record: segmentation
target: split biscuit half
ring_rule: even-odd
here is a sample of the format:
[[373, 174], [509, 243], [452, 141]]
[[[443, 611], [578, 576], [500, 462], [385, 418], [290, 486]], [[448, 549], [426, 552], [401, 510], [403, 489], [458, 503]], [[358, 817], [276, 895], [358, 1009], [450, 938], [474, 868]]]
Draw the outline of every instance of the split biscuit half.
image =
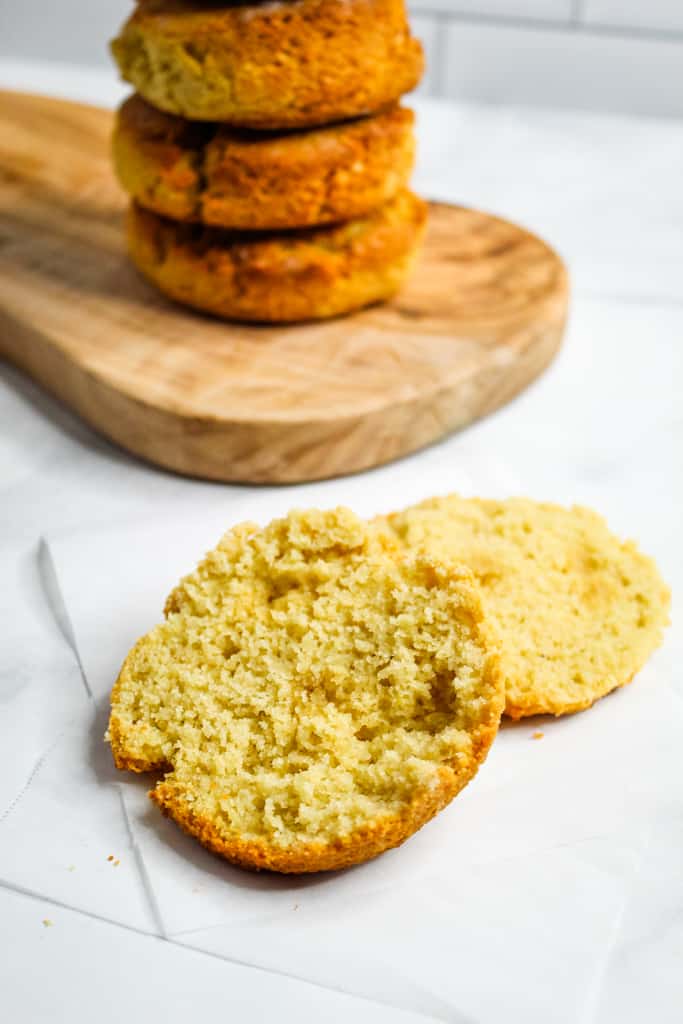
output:
[[262, 529], [250, 523], [232, 529], [168, 597], [165, 621], [140, 640], [129, 654], [114, 687], [108, 736], [117, 767], [135, 771], [162, 770], [167, 773], [150, 794], [161, 810], [213, 851], [241, 866], [285, 872], [307, 872], [339, 868], [365, 861], [403, 842], [449, 802], [475, 774], [495, 737], [504, 702], [503, 685], [482, 615], [477, 586], [467, 570], [444, 566], [422, 556], [406, 557], [396, 545], [347, 510], [294, 512]]

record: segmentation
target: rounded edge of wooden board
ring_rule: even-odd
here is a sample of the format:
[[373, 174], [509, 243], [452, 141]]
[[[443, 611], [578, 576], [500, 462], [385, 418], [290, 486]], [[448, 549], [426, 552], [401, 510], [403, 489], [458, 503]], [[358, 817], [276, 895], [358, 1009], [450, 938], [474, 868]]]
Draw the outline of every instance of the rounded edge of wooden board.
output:
[[562, 343], [568, 309], [569, 291], [567, 271], [559, 257], [549, 246], [545, 247], [558, 266], [558, 288], [551, 298], [556, 314], [542, 329], [514, 352], [514, 374], [509, 361], [487, 365], [451, 383], [387, 406], [342, 418], [283, 423], [281, 419], [253, 422], [192, 415], [149, 402], [118, 389], [100, 375], [74, 363], [46, 339], [20, 324], [10, 327], [19, 349], [28, 352], [29, 347], [22, 344], [22, 335], [33, 333], [30, 359], [8, 351], [9, 358], [82, 417], [95, 430], [143, 461], [187, 477], [236, 484], [292, 484], [361, 473], [414, 453], [433, 444], [506, 404], [536, 379], [551, 362]]
[[[507, 230], [517, 239], [531, 244], [547, 263], [553, 287], [516, 312], [505, 309], [499, 319], [508, 331], [512, 322], [519, 328], [513, 344], [507, 336], [495, 355], [479, 364], [438, 374], [428, 387], [408, 388], [409, 395], [367, 398], [357, 412], [333, 416], [323, 409], [317, 415], [241, 417], [198, 412], [189, 403], [153, 400], [113, 382], [106, 374], [69, 356], [55, 340], [9, 315], [2, 346], [9, 358], [83, 417], [91, 426], [133, 454], [163, 468], [191, 477], [235, 483], [292, 483], [329, 478], [368, 470], [419, 450], [496, 409], [516, 395], [542, 372], [561, 345], [568, 305], [568, 278], [561, 259], [548, 245], [526, 230], [495, 216], [444, 203], [432, 203], [435, 212], [477, 218], [485, 231]], [[421, 313], [410, 308], [411, 286], [374, 316], [385, 319], [398, 309], [419, 336]], [[493, 301], [483, 318], [490, 336], [481, 351], [497, 348], [496, 305]], [[468, 338], [465, 318], [454, 324], [453, 337]], [[337, 321], [352, 331], [354, 323], [367, 323], [353, 317]], [[476, 264], [476, 252], [469, 259]]]
[[[330, 421], [309, 421], [283, 426], [282, 422], [239, 422], [183, 415], [127, 395], [82, 368], [73, 366], [60, 350], [45, 346], [39, 368], [17, 358], [16, 363], [84, 419], [91, 428], [137, 458], [185, 477], [234, 484], [295, 484], [356, 474], [390, 463], [434, 444], [501, 407], [527, 387], [548, 366], [560, 346], [563, 330], [546, 330], [542, 345], [529, 346], [515, 362], [519, 372], [511, 379], [504, 364], [495, 374], [490, 367], [463, 379], [462, 388], [470, 395], [474, 390], [487, 396], [473, 417], [457, 386], [398, 403], [389, 408]], [[67, 393], [58, 386], [67, 369], [72, 383]]]

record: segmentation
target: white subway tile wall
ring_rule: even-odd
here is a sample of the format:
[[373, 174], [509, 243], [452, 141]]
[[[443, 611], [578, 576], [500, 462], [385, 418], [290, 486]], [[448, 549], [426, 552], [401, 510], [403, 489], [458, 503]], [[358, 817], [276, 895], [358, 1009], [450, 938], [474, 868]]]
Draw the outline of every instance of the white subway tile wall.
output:
[[558, 0], [408, 0], [412, 11], [419, 15], [424, 33], [430, 16], [437, 26], [436, 71], [432, 73], [433, 92], [449, 97], [490, 103], [588, 109], [660, 116], [683, 116], [683, 0]]
[[568, 23], [573, 17], [576, 0], [412, 0], [411, 7], [415, 10], [437, 11], [453, 15], [485, 19], [510, 19], [529, 18], [542, 21], [558, 21]]
[[534, 106], [608, 110], [622, 113], [683, 116], [683, 41], [664, 41], [603, 34], [575, 33], [570, 36], [561, 31], [535, 27], [487, 26], [454, 21], [448, 28], [446, 64], [442, 79], [444, 93], [450, 97], [500, 104], [521, 104]]
[[420, 85], [416, 91], [423, 95], [438, 95], [440, 91], [440, 71], [442, 66], [440, 32], [445, 27], [439, 23], [443, 20], [437, 16], [425, 16], [418, 14], [414, 14], [411, 19], [412, 31], [421, 41], [425, 51], [426, 67], [425, 74]]
[[585, 21], [590, 25], [600, 25], [649, 30], [659, 32], [680, 32], [683, 36], [683, 0], [584, 0]]
[[[586, 108], [646, 114], [683, 116], [683, 0], [408, 0], [415, 31], [424, 42], [429, 68], [420, 92], [493, 103]], [[57, 61], [95, 67], [109, 65], [107, 42], [131, 8], [131, 0], [61, 0], [58, 4], [39, 0], [0, 0], [0, 59]]]
[[131, 0], [61, 0], [54, 2], [47, 0], [0, 0], [0, 57], [33, 60], [47, 60], [101, 67], [110, 64], [108, 42], [131, 10]]

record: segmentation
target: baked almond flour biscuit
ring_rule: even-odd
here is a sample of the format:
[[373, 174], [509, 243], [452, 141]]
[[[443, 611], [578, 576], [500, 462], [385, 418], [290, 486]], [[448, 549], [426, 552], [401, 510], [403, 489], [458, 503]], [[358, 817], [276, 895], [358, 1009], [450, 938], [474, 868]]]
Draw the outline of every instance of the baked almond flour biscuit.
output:
[[113, 43], [112, 52], [122, 75], [143, 97], [159, 109], [194, 120], [222, 121], [247, 127], [277, 129], [324, 124], [375, 112], [412, 89], [421, 77], [424, 63], [421, 45], [410, 34], [403, 0], [287, 0], [283, 2], [215, 4], [182, 0], [141, 0]]
[[407, 557], [348, 510], [295, 512], [263, 529], [248, 523], [231, 530], [167, 599], [166, 620], [139, 641], [126, 659], [113, 691], [109, 736], [117, 768], [136, 770], [163, 769], [167, 773], [150, 794], [161, 810], [213, 851], [242, 866], [286, 872], [306, 872], [340, 868], [366, 860], [404, 841], [450, 801], [478, 770], [496, 733], [503, 704], [502, 680], [488, 645], [476, 584], [467, 570], [444, 567], [421, 557]]
[[278, 234], [259, 235], [235, 233], [168, 220], [133, 204], [129, 212], [127, 234], [130, 259], [163, 293], [179, 302], [224, 318], [240, 321], [291, 322], [319, 319], [344, 314], [390, 297], [398, 290], [412, 265], [425, 229], [426, 204], [405, 189], [393, 200], [364, 217], [335, 226]]
[[192, 122], [154, 109], [139, 96], [132, 96], [119, 109], [113, 140], [114, 163], [121, 184], [142, 206], [167, 217], [231, 229], [253, 230], [306, 227], [357, 218], [392, 198], [408, 181], [413, 167], [415, 147], [412, 111], [395, 105], [373, 116], [318, 129], [280, 134], [248, 132], [223, 125]]
[[630, 681], [661, 641], [668, 614], [670, 595], [653, 561], [638, 551], [634, 543], [617, 539], [600, 516], [585, 507], [567, 508], [520, 499], [500, 501], [463, 498], [453, 495], [429, 500], [379, 521], [391, 527], [393, 535], [412, 551], [425, 551], [432, 557], [466, 563], [480, 583], [487, 617], [498, 636], [502, 672], [506, 681], [506, 714], [514, 719], [544, 713], [560, 715], [587, 708], [599, 698]]

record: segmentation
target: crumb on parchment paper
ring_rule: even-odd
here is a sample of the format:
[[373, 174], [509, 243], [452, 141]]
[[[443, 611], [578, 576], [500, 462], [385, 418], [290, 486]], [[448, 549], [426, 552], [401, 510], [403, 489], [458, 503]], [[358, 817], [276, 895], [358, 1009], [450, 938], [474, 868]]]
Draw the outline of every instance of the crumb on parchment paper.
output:
[[52, 927], [54, 926], [54, 922], [51, 919], [45, 918], [42, 921], [42, 923], [45, 928]]
[[531, 738], [535, 740], [539, 740], [543, 738], [545, 734], [541, 731], [537, 731], [533, 733]]

